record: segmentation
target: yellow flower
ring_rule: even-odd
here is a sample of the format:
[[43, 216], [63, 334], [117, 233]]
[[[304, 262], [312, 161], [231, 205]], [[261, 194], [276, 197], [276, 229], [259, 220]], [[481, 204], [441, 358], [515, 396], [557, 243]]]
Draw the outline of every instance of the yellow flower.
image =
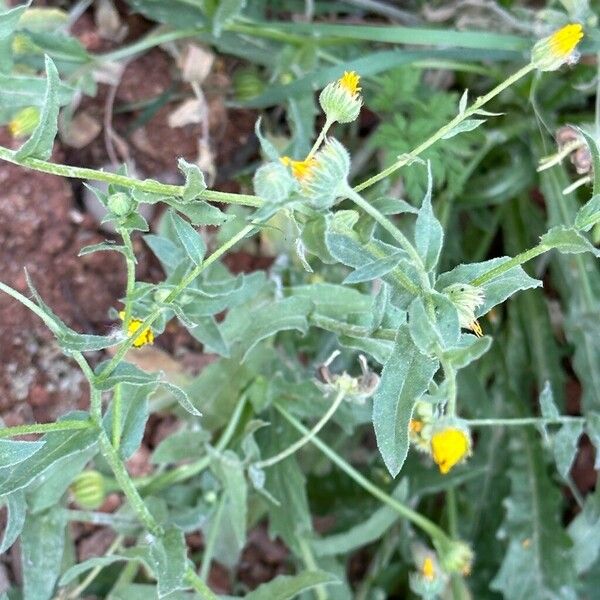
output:
[[584, 35], [581, 24], [578, 23], [574, 24], [570, 24], [563, 27], [552, 34], [549, 39], [550, 45], [550, 52], [558, 58], [568, 58], [570, 54], [574, 51], [576, 47]]
[[477, 337], [483, 337], [483, 331], [481, 326], [477, 320], [473, 320], [468, 326], [470, 330], [472, 330]]
[[471, 448], [471, 441], [467, 432], [462, 429], [455, 427], [448, 427], [437, 431], [431, 436], [430, 447], [433, 459], [438, 466], [442, 474], [447, 474], [454, 466], [462, 461], [470, 454]]
[[313, 158], [307, 159], [300, 161], [293, 160], [286, 156], [285, 156], [280, 159], [283, 164], [291, 169], [294, 177], [298, 180], [302, 180], [308, 178], [311, 174], [311, 170], [316, 164], [316, 160]]
[[[150, 327], [146, 327], [141, 334], [133, 343], [133, 346], [137, 348], [149, 344], [153, 344], [154, 340], [154, 335]], [[135, 335], [143, 324], [142, 320], [135, 318], [131, 318], [127, 332], [128, 337], [131, 337]], [[119, 318], [124, 321], [125, 317], [125, 311], [119, 311]]]
[[537, 42], [534, 47], [532, 53], [532, 62], [539, 69], [543, 71], [551, 71], [556, 70], [565, 63], [570, 62], [577, 57], [575, 50], [584, 35], [581, 24], [576, 23], [566, 25], [549, 36]]
[[24, 137], [32, 133], [38, 125], [40, 116], [40, 109], [34, 106], [24, 108], [17, 113], [8, 124], [9, 131], [13, 137], [18, 138]]
[[423, 562], [421, 570], [422, 576], [428, 581], [433, 581], [435, 574], [435, 568], [434, 563], [432, 558], [428, 556]]
[[352, 71], [348, 72], [346, 71], [343, 75], [338, 81], [338, 85], [349, 93], [350, 95], [355, 96], [363, 89], [359, 86], [360, 76], [356, 72]]

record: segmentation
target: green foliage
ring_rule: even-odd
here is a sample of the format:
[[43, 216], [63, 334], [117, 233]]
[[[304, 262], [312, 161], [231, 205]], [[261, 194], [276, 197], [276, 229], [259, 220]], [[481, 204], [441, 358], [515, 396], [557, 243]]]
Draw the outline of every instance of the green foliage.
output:
[[[67, 325], [41, 297], [26, 274], [28, 295], [0, 283], [0, 290], [35, 313], [50, 330], [63, 354], [81, 369], [89, 391], [89, 410], [66, 414], [55, 422], [0, 427], [0, 504], [7, 514], [0, 553], [20, 544], [22, 584], [8, 596], [36, 600], [58, 597], [250, 599], [424, 597], [539, 599], [586, 597], [600, 578], [600, 495], [575, 487], [590, 443], [600, 452], [600, 359], [598, 247], [600, 163], [589, 82], [596, 74], [585, 65], [535, 78], [530, 96], [531, 64], [516, 71], [532, 41], [523, 35], [493, 33], [523, 20], [523, 31], [570, 20], [587, 24], [585, 52], [598, 53], [598, 29], [586, 4], [549, 11], [496, 6], [487, 31], [389, 25], [383, 12], [375, 26], [362, 23], [364, 8], [336, 3], [250, 2], [243, 0], [128, 0], [129, 9], [162, 26], [105, 54], [89, 51], [67, 28], [74, 15], [58, 9], [25, 5], [0, 11], [0, 120], [12, 130], [22, 108], [40, 119], [19, 149], [0, 147], [0, 159], [55, 175], [107, 183], [107, 190], [88, 186], [108, 212], [101, 222], [115, 228], [111, 239], [80, 248], [80, 256], [114, 251], [125, 264], [126, 283], [108, 318], [119, 318], [112, 331], [80, 332]], [[128, 106], [115, 99], [114, 114], [143, 113], [203, 94], [211, 84], [179, 71], [190, 43], [210, 46], [226, 73], [231, 55], [254, 80], [231, 96], [246, 107], [274, 107], [255, 123], [256, 147], [233, 148], [238, 194], [208, 189], [202, 152], [192, 163], [176, 156], [181, 185], [131, 177], [124, 165], [116, 173], [51, 162], [55, 142], [110, 70], [157, 45], [183, 60], [171, 63], [172, 90]], [[238, 568], [250, 543], [269, 553], [262, 530], [285, 547], [269, 582], [248, 584]], [[185, 347], [164, 358], [163, 333], [181, 328], [214, 357], [194, 376], [174, 364]], [[577, 182], [551, 139], [539, 135], [538, 117], [549, 127], [571, 121], [578, 160], [593, 166], [585, 180]], [[117, 536], [105, 554], [78, 562], [69, 523], [79, 521], [110, 529]], [[333, 99], [370, 109], [344, 128], [317, 112], [316, 91], [328, 84]], [[121, 507], [112, 513], [86, 504], [76, 492], [82, 473], [99, 481], [99, 502], [110, 493], [120, 494]], [[165, 277], [137, 281], [136, 262], [141, 239], [159, 263]], [[215, 563], [228, 570], [229, 597], [211, 591]], [[236, 257], [268, 258], [269, 267], [242, 273], [233, 265]], [[149, 448], [149, 475], [135, 477], [129, 469]], [[144, 218], [143, 204], [160, 205], [158, 221]], [[359, 69], [361, 90], [347, 88], [352, 69]], [[394, 18], [411, 22], [416, 16], [394, 5]], [[175, 428], [154, 444], [164, 418]], [[358, 556], [365, 573], [357, 578], [352, 565]], [[231, 176], [217, 160], [217, 176]], [[156, 340], [158, 349], [138, 350]], [[190, 546], [200, 531], [203, 544]]]

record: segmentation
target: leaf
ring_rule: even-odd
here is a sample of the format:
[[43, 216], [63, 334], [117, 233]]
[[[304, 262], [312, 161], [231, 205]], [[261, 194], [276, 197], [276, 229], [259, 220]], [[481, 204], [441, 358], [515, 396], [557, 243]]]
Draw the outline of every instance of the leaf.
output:
[[28, 515], [21, 534], [21, 553], [23, 577], [23, 592], [24, 600], [49, 600], [53, 595], [55, 584], [60, 573], [65, 539], [66, 513], [59, 505], [48, 511], [37, 515]]
[[[378, 540], [400, 517], [399, 513], [387, 506], [383, 506], [375, 511], [363, 521], [346, 531], [323, 538], [314, 540], [311, 544], [317, 556], [324, 556], [340, 554], [347, 554]], [[407, 502], [408, 480], [404, 477], [391, 495], [400, 501]]]
[[189, 333], [204, 346], [204, 352], [212, 352], [225, 357], [230, 357], [230, 350], [229, 345], [222, 334], [218, 324], [213, 316], [207, 316], [194, 319], [194, 326], [187, 329]]
[[273, 144], [262, 134], [261, 127], [262, 117], [259, 117], [255, 124], [255, 133], [259, 141], [262, 151], [267, 158], [271, 161], [275, 162], [279, 162], [280, 157], [279, 153]]
[[112, 555], [92, 557], [70, 567], [61, 577], [59, 583], [60, 587], [68, 585], [84, 573], [97, 567], [102, 568], [116, 562], [129, 561], [132, 559], [128, 556], [117, 554], [112, 554]]
[[183, 214], [190, 219], [191, 223], [196, 226], [207, 225], [219, 226], [228, 221], [230, 217], [214, 206], [204, 201], [195, 200], [189, 203], [179, 202], [172, 198], [168, 198], [164, 201], [177, 211]]
[[210, 433], [204, 430], [196, 431], [179, 431], [162, 440], [153, 452], [151, 458], [152, 464], [171, 464], [189, 460], [192, 455], [196, 458], [206, 443], [210, 441], [211, 436]]
[[3, 39], [9, 36], [15, 30], [20, 19], [23, 14], [28, 7], [30, 3], [29, 1], [28, 3], [2, 12], [0, 14], [0, 39]]
[[486, 122], [486, 119], [466, 119], [457, 125], [453, 128], [447, 133], [443, 135], [441, 139], [450, 139], [459, 134], [462, 133], [471, 131], [477, 128], [482, 124]]
[[152, 568], [158, 583], [158, 598], [162, 598], [175, 591], [188, 587], [184, 580], [187, 564], [187, 548], [183, 532], [179, 528], [172, 526], [165, 530], [164, 534], [153, 541], [149, 547], [149, 554], [152, 560]]
[[422, 354], [412, 340], [407, 326], [400, 326], [392, 354], [384, 366], [379, 386], [375, 394], [373, 404], [373, 422], [379, 450], [386, 465], [393, 478], [399, 473], [407, 456], [409, 444], [408, 431], [414, 405], [426, 390], [438, 367], [438, 362]]
[[586, 416], [586, 431], [592, 443], [596, 449], [596, 455], [594, 467], [595, 470], [600, 470], [600, 414], [593, 412], [589, 412]]
[[355, 313], [366, 313], [370, 312], [371, 306], [371, 298], [367, 295], [359, 292], [358, 290], [337, 284], [329, 283], [313, 283], [309, 285], [296, 285], [292, 287], [284, 288], [284, 294], [305, 299], [310, 301], [314, 306], [315, 311], [321, 315], [333, 317], [339, 317]]
[[43, 107], [41, 111], [39, 123], [31, 136], [15, 153], [15, 160], [22, 161], [27, 158], [34, 158], [43, 160], [47, 160], [52, 154], [54, 140], [58, 129], [57, 124], [59, 109], [58, 87], [60, 83], [58, 72], [50, 56], [45, 56], [46, 79], [47, 81]]
[[397, 253], [372, 261], [357, 269], [346, 277], [343, 282], [345, 284], [352, 284], [369, 281], [379, 278], [393, 270], [397, 266], [401, 259], [406, 257], [405, 251], [398, 251]]
[[217, 37], [219, 37], [226, 25], [235, 19], [246, 5], [246, 0], [219, 0], [218, 5], [213, 15], [212, 22], [212, 26], [213, 34]]
[[539, 399], [541, 416], [546, 419], [554, 419], [559, 418], [560, 414], [554, 400], [552, 389], [549, 381], [546, 382], [540, 394]]
[[[47, 89], [47, 78], [24, 76], [7, 75], [0, 73], [0, 104], [3, 108], [15, 110], [31, 106], [40, 107], [44, 106], [46, 87]], [[60, 82], [57, 91], [58, 102], [62, 106], [68, 104], [74, 94], [74, 90]]]
[[0, 546], [0, 555], [4, 554], [13, 544], [21, 532], [25, 522], [26, 511], [27, 507], [24, 495], [21, 491], [16, 491], [8, 495], [3, 498], [7, 508], [7, 519], [3, 537]]
[[559, 473], [563, 479], [568, 479], [569, 473], [577, 450], [579, 438], [583, 431], [583, 425], [580, 421], [571, 423], [567, 422], [561, 426], [558, 432], [552, 436], [552, 450], [557, 467]]
[[323, 571], [305, 571], [298, 575], [292, 576], [279, 575], [271, 581], [260, 586], [245, 596], [245, 600], [289, 600], [306, 591], [320, 585], [333, 584], [339, 583], [339, 580], [334, 576]]
[[572, 553], [576, 571], [580, 574], [588, 570], [596, 561], [600, 553], [600, 488], [596, 488], [595, 492], [587, 496], [583, 509], [573, 520], [568, 527], [568, 531], [573, 543]]
[[29, 458], [43, 447], [46, 442], [40, 441], [20, 441], [0, 439], [0, 468], [9, 467], [19, 463]]
[[184, 220], [172, 210], [169, 213], [170, 222], [187, 255], [195, 265], [202, 265], [206, 251], [206, 245], [202, 237], [188, 222]]
[[207, 188], [203, 174], [198, 165], [189, 163], [184, 158], [178, 158], [178, 166], [185, 176], [185, 182], [182, 197], [184, 203], [188, 203], [202, 195], [202, 194]]
[[[438, 347], [444, 350], [450, 349], [458, 343], [460, 335], [459, 317], [456, 308], [452, 302], [446, 295], [433, 292], [428, 299], [424, 300], [420, 297], [415, 298], [409, 307], [408, 318], [409, 330], [414, 344], [425, 354], [435, 355]], [[433, 315], [424, 306], [428, 300], [431, 304]]]
[[161, 381], [161, 385], [167, 389], [176, 399], [180, 406], [186, 410], [189, 413], [195, 416], [202, 416], [202, 413], [197, 409], [195, 407], [191, 401], [186, 391], [185, 391], [180, 387], [165, 380]]
[[105, 379], [103, 376], [103, 371], [110, 361], [104, 361], [97, 365], [95, 370], [96, 378], [95, 384], [98, 389], [103, 390], [109, 390], [119, 383], [125, 383], [133, 385], [143, 385], [155, 382], [158, 378], [156, 373], [152, 374], [144, 372], [132, 363], [123, 362], [119, 363], [113, 371]]
[[456, 346], [446, 351], [444, 355], [456, 369], [462, 369], [478, 359], [490, 349], [492, 342], [492, 338], [488, 336], [480, 338], [470, 334], [462, 333]]
[[577, 254], [586, 252], [590, 252], [599, 258], [600, 254], [600, 250], [596, 248], [581, 234], [575, 228], [564, 226], [556, 226], [551, 229], [545, 234], [541, 236], [540, 241], [550, 249], [554, 248], [558, 250], [562, 253], [571, 254]]
[[462, 95], [459, 102], [459, 115], [462, 115], [465, 111], [467, 107], [469, 90], [467, 89], [466, 88]]
[[151, 234], [143, 235], [143, 239], [160, 262], [166, 273], [168, 274], [178, 266], [185, 257], [185, 254], [181, 248], [177, 246], [174, 242], [163, 236]]
[[530, 433], [525, 432], [520, 436], [513, 437], [512, 467], [509, 473], [511, 481], [511, 494], [505, 503], [506, 511], [504, 530], [510, 541], [499, 572], [491, 583], [491, 588], [501, 593], [508, 600], [543, 600], [560, 597], [561, 590], [571, 587], [576, 580], [570, 551], [570, 542], [559, 521], [561, 502], [561, 495], [546, 473], [543, 455], [538, 444]]
[[574, 224], [576, 228], [585, 231], [589, 231], [596, 223], [600, 222], [600, 194], [592, 196], [592, 197], [589, 201], [578, 210]]
[[441, 224], [435, 216], [431, 203], [433, 184], [431, 170], [431, 164], [429, 161], [427, 165], [428, 173], [428, 179], [427, 190], [420, 209], [417, 216], [415, 227], [415, 236], [416, 248], [423, 261], [426, 271], [431, 271], [436, 267], [442, 248], [444, 231]]
[[91, 245], [86, 246], [80, 249], [78, 253], [78, 257], [84, 256], [93, 253], [101, 251], [114, 251], [119, 252], [125, 255], [127, 252], [125, 246], [117, 244], [113, 241], [108, 241], [107, 241]]
[[[542, 285], [541, 281], [531, 278], [520, 266], [516, 266], [501, 275], [482, 285], [485, 295], [484, 303], [476, 310], [475, 317], [481, 316], [486, 313], [494, 306], [503, 302], [518, 291], [537, 287]], [[475, 286], [477, 278], [497, 267], [510, 259], [510, 257], [500, 257], [479, 263], [462, 264], [447, 272], [441, 274], [436, 283], [436, 288], [442, 290], [449, 285], [455, 283], [470, 283]]]
[[[69, 431], [51, 432], [44, 435], [41, 439], [45, 444], [43, 451], [35, 453], [31, 458], [14, 466], [0, 470], [0, 497], [25, 487], [34, 479], [40, 476], [55, 462], [61, 458], [74, 455], [91, 447], [96, 442], [97, 434], [94, 427], [84, 429]], [[64, 418], [86, 420], [87, 414], [79, 413], [71, 413]]]

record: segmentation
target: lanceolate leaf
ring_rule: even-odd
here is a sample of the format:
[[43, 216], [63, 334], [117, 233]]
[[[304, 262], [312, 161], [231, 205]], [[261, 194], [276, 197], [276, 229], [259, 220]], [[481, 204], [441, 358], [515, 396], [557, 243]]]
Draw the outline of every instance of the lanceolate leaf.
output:
[[22, 529], [24, 524], [27, 506], [23, 492], [19, 491], [11, 493], [3, 499], [5, 501], [7, 509], [7, 520], [3, 538], [0, 544], [0, 555], [7, 551], [16, 540]]
[[22, 160], [28, 158], [34, 158], [46, 160], [51, 156], [52, 152], [53, 144], [57, 131], [57, 122], [60, 104], [58, 94], [58, 88], [60, 83], [57, 69], [52, 60], [47, 55], [45, 60], [46, 72], [46, 89], [43, 108], [42, 106], [39, 123], [32, 135], [21, 147], [15, 154], [16, 160]]
[[426, 271], [430, 271], [434, 269], [438, 261], [442, 247], [444, 232], [441, 224], [434, 214], [431, 201], [433, 184], [430, 163], [428, 163], [428, 184], [427, 191], [417, 216], [415, 227], [415, 237], [416, 247], [423, 261]]
[[415, 403], [426, 390], [438, 367], [437, 361], [422, 354], [412, 340], [407, 326], [402, 326], [398, 332], [393, 352], [383, 368], [380, 384], [374, 397], [373, 412], [373, 421], [379, 449], [387, 468], [394, 477], [399, 473], [407, 456], [409, 441], [408, 436], [409, 424]]
[[158, 583], [158, 598], [162, 598], [180, 589], [187, 587], [184, 582], [184, 578], [187, 565], [187, 550], [183, 532], [176, 527], [172, 526], [167, 529], [162, 536], [151, 543], [149, 549], [149, 554], [151, 558], [153, 571]]
[[340, 581], [332, 574], [321, 571], [306, 571], [294, 576], [287, 576], [281, 575], [277, 577], [272, 581], [261, 585], [255, 590], [245, 596], [245, 600], [290, 600], [305, 592], [319, 585], [332, 584], [336, 584]]
[[504, 527], [510, 541], [500, 570], [490, 586], [499, 592], [508, 600], [546, 600], [550, 598], [560, 598], [560, 591], [572, 585], [576, 578], [570, 550], [570, 542], [559, 521], [561, 495], [548, 476], [541, 449], [531, 431], [513, 437], [512, 459], [513, 463], [509, 476], [511, 480], [511, 495], [505, 503], [507, 512]]

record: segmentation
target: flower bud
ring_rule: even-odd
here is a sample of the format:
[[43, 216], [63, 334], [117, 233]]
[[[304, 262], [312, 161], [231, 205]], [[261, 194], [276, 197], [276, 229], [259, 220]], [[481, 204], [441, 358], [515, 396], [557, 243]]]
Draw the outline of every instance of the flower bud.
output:
[[122, 217], [126, 216], [131, 213], [135, 206], [135, 203], [129, 195], [123, 192], [118, 192], [109, 196], [107, 202], [107, 206], [110, 212], [117, 216]]
[[319, 101], [328, 121], [333, 122], [347, 123], [353, 121], [358, 117], [362, 104], [362, 100], [359, 93], [361, 89], [359, 85], [360, 78], [354, 71], [346, 72], [338, 81], [330, 83], [324, 88], [319, 97]]
[[445, 571], [450, 574], [455, 573], [459, 573], [465, 576], [470, 574], [472, 565], [474, 558], [474, 554], [470, 546], [466, 543], [460, 540], [453, 540], [440, 557], [442, 565]]
[[471, 330], [479, 337], [483, 336], [483, 332], [475, 316], [475, 311], [484, 303], [485, 297], [485, 293], [483, 289], [469, 284], [457, 283], [444, 288], [443, 293], [447, 295], [456, 307], [458, 313], [460, 326]]
[[576, 62], [580, 56], [575, 50], [578, 44], [584, 35], [581, 24], [576, 23], [566, 25], [549, 36], [538, 41], [533, 48], [531, 61], [540, 71], [553, 71], [559, 69], [563, 64]]
[[233, 76], [232, 83], [234, 95], [236, 100], [242, 102], [250, 100], [260, 95], [265, 89], [265, 83], [258, 72], [254, 67], [237, 69]]
[[298, 184], [289, 172], [284, 165], [288, 165], [294, 167], [289, 163], [300, 162], [287, 159], [287, 161], [277, 162], [271, 162], [264, 165], [257, 170], [253, 179], [253, 185], [255, 193], [259, 196], [272, 203], [279, 204], [287, 199]]
[[89, 470], [81, 473], [75, 478], [70, 487], [74, 499], [78, 505], [85, 509], [93, 510], [97, 508], [104, 502], [105, 496], [104, 476], [99, 472], [94, 470]]
[[13, 137], [18, 138], [25, 137], [31, 134], [38, 125], [40, 116], [40, 111], [38, 107], [33, 106], [24, 108], [17, 113], [8, 124], [9, 131]]

